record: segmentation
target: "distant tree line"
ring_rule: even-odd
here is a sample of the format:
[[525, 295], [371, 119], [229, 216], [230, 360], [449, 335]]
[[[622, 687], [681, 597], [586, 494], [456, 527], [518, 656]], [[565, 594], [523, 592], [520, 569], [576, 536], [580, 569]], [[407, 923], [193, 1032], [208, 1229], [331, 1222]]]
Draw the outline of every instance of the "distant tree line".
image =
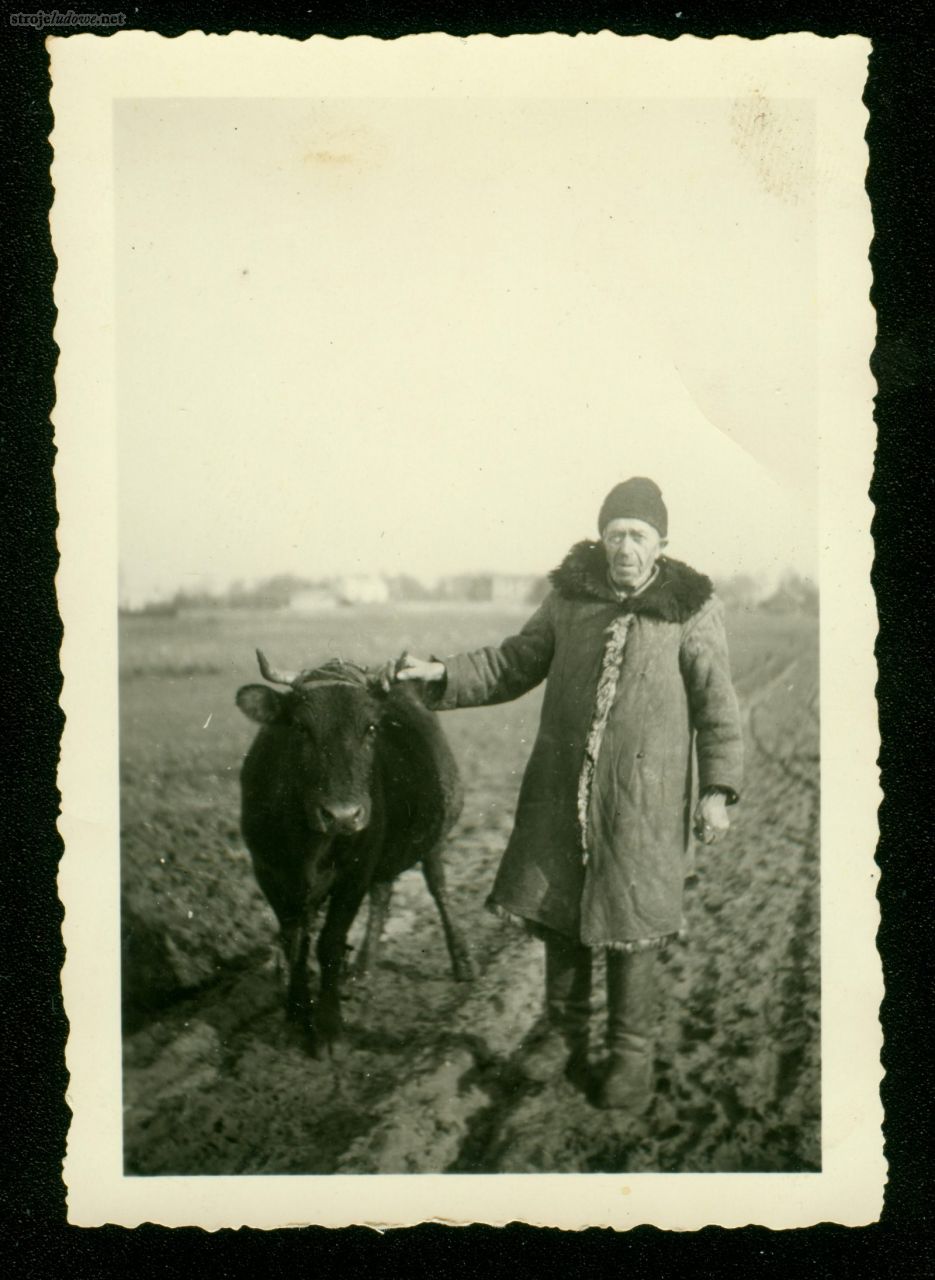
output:
[[[235, 608], [264, 610], [286, 608], [296, 599], [310, 594], [334, 598], [342, 602], [348, 579], [312, 579], [290, 574], [279, 574], [248, 586], [239, 580], [220, 591], [180, 588], [170, 597], [144, 607], [145, 612], [176, 612], [182, 609]], [[449, 600], [480, 602], [507, 599], [537, 604], [547, 593], [547, 579], [529, 575], [470, 574], [450, 576], [429, 585], [410, 575], [376, 575], [386, 587], [386, 598], [393, 602], [427, 602]]]
[[717, 580], [715, 584], [719, 595], [728, 609], [735, 610], [758, 611], [775, 614], [797, 614], [817, 616], [819, 611], [818, 587], [809, 579], [789, 569], [780, 578], [777, 584], [771, 589], [765, 591], [762, 581], [746, 574], [738, 574], [729, 578]]
[[[313, 579], [291, 574], [277, 574], [249, 586], [239, 580], [220, 591], [181, 588], [169, 597], [131, 611], [149, 615], [173, 615], [185, 609], [242, 609], [275, 610], [287, 608], [299, 599], [312, 597], [332, 603], [354, 603], [346, 594], [346, 579]], [[449, 576], [429, 585], [410, 575], [376, 575], [385, 586], [385, 600], [399, 603], [445, 601], [483, 602], [537, 605], [544, 599], [550, 587], [547, 577], [534, 575], [505, 575], [488, 573]], [[762, 581], [748, 574], [739, 574], [716, 580], [716, 589], [728, 609], [818, 616], [818, 589], [812, 581], [790, 570], [771, 588], [765, 589]]]

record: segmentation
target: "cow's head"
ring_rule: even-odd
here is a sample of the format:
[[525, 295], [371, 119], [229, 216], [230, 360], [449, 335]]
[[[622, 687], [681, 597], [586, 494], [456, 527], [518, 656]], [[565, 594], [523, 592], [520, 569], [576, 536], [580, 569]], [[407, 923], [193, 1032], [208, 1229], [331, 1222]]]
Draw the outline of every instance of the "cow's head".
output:
[[366, 680], [358, 668], [335, 662], [313, 671], [296, 673], [275, 671], [258, 650], [261, 671], [268, 680], [290, 686], [284, 693], [265, 684], [244, 685], [235, 696], [238, 707], [253, 721], [282, 729], [284, 750], [281, 768], [289, 774], [290, 784], [299, 788], [306, 817], [313, 828], [327, 835], [355, 834], [365, 829], [371, 818], [373, 769], [380, 724], [386, 700], [378, 682]]

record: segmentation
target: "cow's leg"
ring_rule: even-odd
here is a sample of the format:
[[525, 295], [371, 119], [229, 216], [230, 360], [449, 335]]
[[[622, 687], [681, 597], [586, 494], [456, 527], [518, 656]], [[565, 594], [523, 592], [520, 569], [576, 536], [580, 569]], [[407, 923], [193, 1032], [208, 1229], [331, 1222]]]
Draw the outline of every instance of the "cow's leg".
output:
[[311, 1020], [311, 996], [308, 963], [310, 944], [310, 922], [307, 917], [298, 920], [290, 920], [283, 923], [280, 930], [280, 939], [287, 966], [286, 1014], [289, 1019], [307, 1026]]
[[473, 980], [476, 976], [476, 970], [467, 945], [461, 933], [452, 920], [449, 911], [441, 846], [439, 845], [423, 858], [422, 867], [427, 886], [436, 904], [442, 924], [455, 978], [459, 981]]
[[348, 932], [356, 916], [365, 895], [366, 887], [362, 881], [352, 880], [341, 884], [336, 884], [332, 893], [324, 923], [317, 944], [317, 953], [320, 969], [319, 995], [314, 1018], [314, 1029], [317, 1040], [328, 1048], [340, 1037], [342, 1028], [340, 1002], [340, 982]]
[[355, 980], [362, 980], [376, 962], [387, 917], [393, 888], [392, 881], [383, 881], [372, 884], [369, 891], [369, 909], [367, 927], [354, 967], [353, 974]]
[[257, 880], [279, 922], [279, 939], [287, 969], [286, 1013], [288, 1018], [308, 1026], [311, 1019], [311, 995], [308, 962], [312, 913], [307, 884], [300, 876], [285, 876], [280, 868], [275, 869], [254, 857], [254, 869]]

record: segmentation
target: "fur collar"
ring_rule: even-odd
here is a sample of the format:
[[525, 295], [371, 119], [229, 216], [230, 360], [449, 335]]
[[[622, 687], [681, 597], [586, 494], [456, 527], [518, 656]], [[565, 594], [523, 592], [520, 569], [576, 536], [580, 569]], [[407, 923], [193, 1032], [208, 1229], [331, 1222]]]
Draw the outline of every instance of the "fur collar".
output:
[[552, 586], [563, 598], [571, 600], [593, 600], [616, 603], [623, 611], [646, 614], [670, 622], [684, 623], [711, 598], [714, 589], [710, 579], [679, 561], [661, 555], [657, 562], [659, 572], [654, 580], [644, 591], [628, 600], [620, 600], [608, 583], [606, 555], [602, 543], [585, 540], [574, 545], [560, 565], [549, 575]]

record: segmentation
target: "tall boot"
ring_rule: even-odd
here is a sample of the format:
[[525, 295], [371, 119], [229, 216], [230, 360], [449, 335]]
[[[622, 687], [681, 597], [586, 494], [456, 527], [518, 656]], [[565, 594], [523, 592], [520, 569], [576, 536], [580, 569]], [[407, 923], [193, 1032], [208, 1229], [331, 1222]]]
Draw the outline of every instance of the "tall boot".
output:
[[545, 1082], [564, 1074], [574, 1076], [586, 1066], [589, 1028], [592, 962], [591, 950], [577, 941], [549, 930], [543, 933], [545, 940], [545, 1013], [521, 1046], [515, 1062], [516, 1067], [531, 1081]]
[[650, 1106], [653, 1094], [654, 1042], [657, 1015], [656, 998], [656, 952], [650, 949], [640, 952], [628, 953], [611, 950], [607, 951], [607, 1042], [609, 1056], [598, 1104], [607, 1109], [624, 1109], [640, 1115]]

